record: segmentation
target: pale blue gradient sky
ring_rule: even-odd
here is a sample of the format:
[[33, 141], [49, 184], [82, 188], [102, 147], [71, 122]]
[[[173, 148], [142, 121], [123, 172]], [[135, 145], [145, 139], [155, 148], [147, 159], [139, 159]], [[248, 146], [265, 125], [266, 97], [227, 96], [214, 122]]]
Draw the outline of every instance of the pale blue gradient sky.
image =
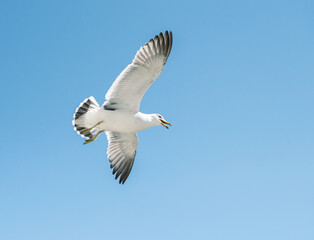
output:
[[[0, 239], [6, 240], [157, 239], [274, 240], [314, 240], [314, 66], [314, 1], [218, 1], [2, 1], [0, 5], [1, 55], [0, 59], [1, 101], [2, 105], [0, 122], [2, 135], [0, 169]], [[74, 110], [85, 97], [93, 96], [102, 104], [107, 90], [117, 76], [132, 60], [137, 50], [154, 35], [166, 30], [172, 30], [174, 38], [173, 48], [163, 73], [144, 97], [140, 110], [147, 113], [160, 113], [174, 125], [170, 130], [158, 127], [139, 133], [140, 143], [133, 170], [125, 185], [121, 186], [113, 178], [106, 155], [107, 141], [103, 135], [96, 142], [83, 146], [83, 140], [73, 130], [71, 123]]]

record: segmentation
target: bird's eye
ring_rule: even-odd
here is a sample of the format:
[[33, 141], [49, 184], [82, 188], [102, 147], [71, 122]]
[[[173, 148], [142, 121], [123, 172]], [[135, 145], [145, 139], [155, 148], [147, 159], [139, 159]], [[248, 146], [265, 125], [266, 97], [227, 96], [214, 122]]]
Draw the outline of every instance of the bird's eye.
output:
[[161, 118], [160, 114], [158, 117]]

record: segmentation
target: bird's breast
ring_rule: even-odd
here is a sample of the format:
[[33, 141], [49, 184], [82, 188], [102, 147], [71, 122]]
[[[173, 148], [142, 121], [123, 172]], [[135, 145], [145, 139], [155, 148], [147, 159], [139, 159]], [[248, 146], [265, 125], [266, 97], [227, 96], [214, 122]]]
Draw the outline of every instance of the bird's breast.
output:
[[103, 130], [107, 131], [124, 132], [137, 132], [148, 128], [149, 127], [146, 121], [142, 118], [140, 114], [136, 113], [127, 112], [121, 111], [116, 111], [100, 110], [99, 117], [102, 122], [99, 127]]

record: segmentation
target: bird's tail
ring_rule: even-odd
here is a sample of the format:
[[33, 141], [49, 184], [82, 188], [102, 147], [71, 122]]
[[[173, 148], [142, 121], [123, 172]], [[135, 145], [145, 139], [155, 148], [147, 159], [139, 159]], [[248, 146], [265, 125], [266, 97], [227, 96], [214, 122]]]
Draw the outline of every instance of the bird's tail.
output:
[[73, 118], [74, 118], [72, 122], [74, 129], [77, 133], [83, 137], [88, 139], [92, 139], [95, 137], [99, 130], [97, 128], [97, 123], [99, 123], [98, 111], [100, 110], [100, 107], [96, 100], [91, 96], [83, 101], [76, 110], [74, 115]]

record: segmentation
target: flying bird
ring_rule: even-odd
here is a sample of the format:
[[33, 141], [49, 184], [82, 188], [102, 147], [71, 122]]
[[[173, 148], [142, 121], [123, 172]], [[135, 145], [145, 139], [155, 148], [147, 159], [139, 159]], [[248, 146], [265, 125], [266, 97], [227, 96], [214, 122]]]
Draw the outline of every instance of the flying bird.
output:
[[173, 126], [159, 114], [146, 114], [139, 111], [141, 101], [144, 95], [147, 90], [161, 73], [170, 53], [172, 46], [172, 32], [167, 31], [156, 36], [138, 50], [131, 64], [126, 67], [115, 80], [106, 94], [105, 99], [106, 99], [101, 108], [93, 96], [86, 99], [82, 102], [76, 110], [72, 122], [75, 131], [80, 135], [86, 139], [84, 144], [92, 142], [104, 131], [107, 136], [108, 144], [107, 155], [116, 180], [119, 178], [119, 183], [124, 184], [128, 177], [132, 169], [137, 149], [139, 143], [138, 139], [137, 132], [147, 129], [154, 126], [163, 126], [168, 129], [168, 125]]

